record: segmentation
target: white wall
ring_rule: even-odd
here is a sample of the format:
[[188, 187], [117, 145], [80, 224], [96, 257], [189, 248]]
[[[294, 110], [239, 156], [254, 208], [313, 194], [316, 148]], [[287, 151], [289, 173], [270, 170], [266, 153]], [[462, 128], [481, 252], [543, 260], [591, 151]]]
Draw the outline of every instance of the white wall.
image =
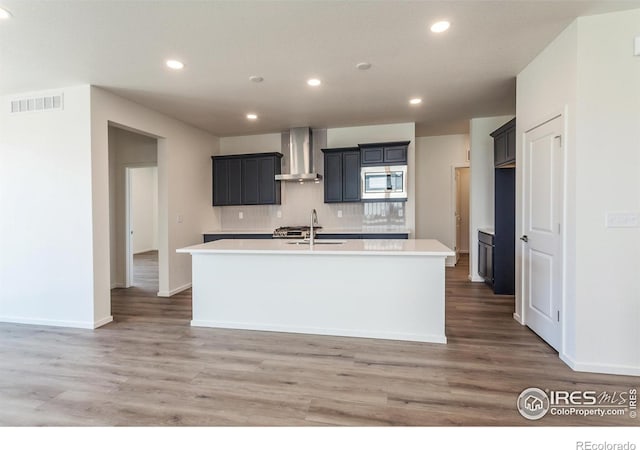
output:
[[8, 106], [10, 99], [42, 94], [34, 93], [0, 97], [0, 321], [93, 328], [94, 322], [93, 292], [94, 288], [92, 242], [90, 90], [88, 85], [55, 90], [64, 94], [64, 110], [10, 114]]
[[126, 167], [156, 167], [155, 197], [156, 219], [154, 223], [155, 227], [155, 249], [158, 249], [158, 219], [157, 163], [158, 149], [157, 139], [139, 134], [109, 125], [108, 132], [110, 217], [110, 259], [111, 287], [124, 287], [126, 281], [125, 277], [126, 265], [126, 176], [125, 171]]
[[579, 368], [624, 372], [640, 375], [640, 288], [637, 283], [640, 272], [640, 228], [620, 229], [604, 227], [606, 213], [610, 211], [634, 211], [640, 214], [640, 57], [633, 55], [633, 41], [640, 33], [640, 8], [633, 11], [581, 18], [578, 20], [577, 147], [576, 184], [576, 299], [577, 313], [575, 362]]
[[[324, 204], [323, 183], [282, 183], [282, 194], [281, 205], [265, 206], [231, 206], [213, 209], [220, 210], [221, 221], [218, 228], [214, 223], [202, 231], [237, 230], [252, 230], [268, 232], [279, 226], [309, 224], [311, 209], [317, 209], [320, 224], [327, 230], [365, 230], [373, 232], [383, 230], [414, 231], [414, 212], [415, 196], [409, 191], [410, 198], [409, 202]], [[414, 140], [414, 123], [328, 129], [313, 129], [314, 162], [316, 171], [323, 174], [323, 157], [322, 148], [331, 147], [357, 146], [358, 143], [410, 140], [409, 153], [409, 161], [415, 161]], [[283, 171], [288, 170], [287, 152], [288, 140], [284, 139], [281, 132], [261, 135], [226, 137], [220, 139], [220, 154], [231, 154], [277, 152], [284, 152]], [[409, 185], [414, 177], [410, 164]], [[244, 219], [238, 219], [241, 211]]]
[[[566, 206], [564, 231], [565, 255], [563, 345], [560, 353], [563, 360], [576, 370], [640, 375], [640, 339], [638, 323], [640, 319], [640, 291], [636, 283], [640, 270], [640, 228], [605, 228], [606, 211], [640, 211], [640, 57], [633, 57], [633, 40], [640, 32], [640, 9], [623, 12], [580, 18], [569, 27], [537, 58], [518, 76], [518, 124], [519, 152], [521, 152], [521, 134], [527, 127], [563, 110], [565, 114], [566, 139], [565, 144], [565, 200]], [[521, 200], [518, 204], [518, 216], [522, 214]]]
[[134, 254], [157, 250], [157, 178], [157, 168], [153, 167], [135, 168], [130, 170], [131, 180], [131, 208], [132, 220], [133, 240], [132, 244]]
[[[468, 165], [467, 154], [469, 147], [469, 135], [453, 135], [422, 137], [416, 138], [416, 165], [415, 169], [416, 187], [416, 238], [435, 238], [453, 250], [456, 244], [455, 222], [454, 175], [454, 167]], [[450, 257], [446, 259], [448, 265], [453, 265], [456, 257]]]
[[478, 228], [494, 228], [494, 172], [493, 139], [490, 133], [512, 119], [512, 115], [481, 118], [475, 118], [470, 121], [470, 166], [471, 170], [470, 181], [470, 231], [469, 246], [470, 280], [478, 282], [484, 281], [478, 273]]
[[177, 255], [174, 249], [202, 242], [202, 229], [208, 224], [217, 222], [216, 212], [211, 206], [211, 165], [210, 156], [218, 151], [218, 138], [162, 114], [155, 112], [96, 87], [91, 87], [92, 175], [94, 241], [94, 275], [96, 280], [94, 297], [96, 306], [96, 315], [108, 315], [110, 308], [109, 225], [109, 205], [108, 126], [111, 122], [158, 138], [159, 260], [160, 295], [167, 296], [190, 286], [191, 274], [191, 259], [186, 255]]

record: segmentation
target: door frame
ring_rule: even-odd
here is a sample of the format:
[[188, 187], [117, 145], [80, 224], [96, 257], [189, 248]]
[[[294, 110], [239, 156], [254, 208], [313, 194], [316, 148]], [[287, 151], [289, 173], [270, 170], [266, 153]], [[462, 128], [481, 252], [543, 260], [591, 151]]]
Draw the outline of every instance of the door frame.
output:
[[[450, 186], [451, 198], [449, 215], [450, 219], [450, 228], [452, 231], [454, 246], [454, 251], [456, 254], [456, 265], [459, 257], [457, 246], [456, 219], [455, 215], [457, 204], [457, 193], [456, 174], [456, 170], [460, 168], [467, 168], [470, 170], [469, 175], [471, 178], [471, 171], [470, 162], [460, 163], [452, 164], [450, 170]], [[469, 229], [469, 243], [471, 246], [471, 232]], [[472, 186], [469, 183], [469, 188]], [[469, 254], [471, 253], [469, 248]], [[470, 191], [469, 196], [470, 198]]]
[[[125, 243], [125, 288], [130, 288], [133, 284], [133, 250], [132, 227], [131, 192], [131, 174], [133, 169], [158, 167], [158, 164], [148, 163], [128, 163], [121, 166], [124, 170], [125, 198], [125, 219], [124, 223]], [[156, 220], [159, 225], [159, 211]], [[159, 193], [157, 189], [156, 195], [159, 197]]]
[[562, 189], [561, 206], [560, 246], [561, 250], [561, 278], [562, 282], [560, 304], [560, 341], [558, 352], [561, 358], [565, 351], [567, 324], [567, 256], [567, 242], [565, 238], [567, 231], [567, 203], [568, 185], [567, 166], [570, 141], [569, 136], [568, 108], [566, 104], [563, 109], [554, 112], [539, 119], [526, 124], [520, 130], [520, 122], [517, 122], [517, 126], [516, 185], [518, 191], [516, 197], [516, 237], [518, 244], [516, 248], [516, 310], [513, 315], [514, 319], [522, 325], [527, 325], [524, 285], [523, 281], [525, 274], [524, 255], [525, 243], [519, 239], [525, 232], [525, 199], [528, 192], [524, 183], [524, 172], [526, 165], [526, 161], [524, 157], [526, 148], [525, 134], [553, 120], [560, 118], [562, 125], [562, 153], [561, 157], [562, 167], [560, 172]]

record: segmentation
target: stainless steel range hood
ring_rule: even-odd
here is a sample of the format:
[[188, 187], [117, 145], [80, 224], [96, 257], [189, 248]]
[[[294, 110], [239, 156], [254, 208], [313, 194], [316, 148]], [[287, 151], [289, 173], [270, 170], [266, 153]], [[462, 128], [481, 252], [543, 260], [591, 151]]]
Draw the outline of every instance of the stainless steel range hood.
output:
[[289, 168], [288, 173], [275, 175], [275, 180], [300, 182], [309, 181], [318, 181], [322, 179], [321, 175], [314, 172], [314, 158], [312, 142], [312, 133], [310, 128], [306, 127], [290, 128], [288, 153], [284, 156], [289, 164]]

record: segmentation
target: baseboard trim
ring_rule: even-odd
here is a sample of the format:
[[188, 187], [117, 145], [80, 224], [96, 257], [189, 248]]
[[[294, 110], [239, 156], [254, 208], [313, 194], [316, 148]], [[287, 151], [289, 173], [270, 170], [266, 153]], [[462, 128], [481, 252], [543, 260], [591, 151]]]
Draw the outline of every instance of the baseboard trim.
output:
[[111, 285], [111, 289], [120, 288], [126, 288], [125, 284], [123, 283], [112, 283]]
[[96, 321], [94, 321], [94, 329], [98, 328], [112, 322], [113, 320], [113, 316], [108, 316], [106, 317]]
[[514, 320], [515, 320], [521, 325], [525, 325], [520, 315], [514, 312], [513, 315]]
[[562, 361], [573, 370], [579, 372], [599, 373], [617, 375], [636, 376], [640, 376], [640, 367], [621, 365], [604, 364], [596, 363], [588, 363], [576, 361], [565, 353], [560, 353], [559, 356]]
[[185, 290], [189, 289], [192, 287], [192, 283], [188, 283], [184, 285], [169, 291], [158, 291], [157, 296], [162, 297], [170, 297]]
[[317, 335], [321, 335], [351, 337], [394, 340], [434, 343], [447, 344], [447, 337], [443, 335], [430, 335], [388, 332], [376, 332], [365, 330], [340, 329], [322, 328], [303, 327], [257, 323], [222, 322], [206, 320], [191, 320], [191, 326], [196, 327], [203, 327], [274, 332], [297, 333]]
[[86, 329], [94, 329], [95, 322], [68, 321], [64, 320], [56, 320], [36, 318], [22, 317], [0, 316], [0, 322], [12, 323], [28, 325], [50, 326]]
[[475, 282], [483, 282], [485, 281], [484, 278], [481, 277], [477, 275], [473, 275], [471, 276], [470, 277], [470, 281]]

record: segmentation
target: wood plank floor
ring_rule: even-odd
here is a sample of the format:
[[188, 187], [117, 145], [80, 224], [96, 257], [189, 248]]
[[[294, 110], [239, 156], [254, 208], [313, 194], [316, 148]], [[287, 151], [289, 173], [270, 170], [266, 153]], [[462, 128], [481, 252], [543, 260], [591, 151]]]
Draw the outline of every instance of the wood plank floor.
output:
[[467, 282], [468, 265], [465, 261], [447, 272], [447, 345], [278, 333], [191, 328], [191, 291], [186, 291], [171, 298], [157, 298], [157, 255], [152, 252], [136, 257], [136, 287], [112, 291], [113, 323], [93, 331], [0, 323], [0, 425], [292, 425], [416, 425], [420, 426], [439, 425], [638, 425], [638, 421], [623, 417], [547, 417], [535, 422], [524, 420], [514, 408], [518, 394], [526, 387], [620, 391], [640, 384], [637, 378], [572, 372], [542, 340], [512, 319], [513, 297], [495, 295], [484, 285]]

